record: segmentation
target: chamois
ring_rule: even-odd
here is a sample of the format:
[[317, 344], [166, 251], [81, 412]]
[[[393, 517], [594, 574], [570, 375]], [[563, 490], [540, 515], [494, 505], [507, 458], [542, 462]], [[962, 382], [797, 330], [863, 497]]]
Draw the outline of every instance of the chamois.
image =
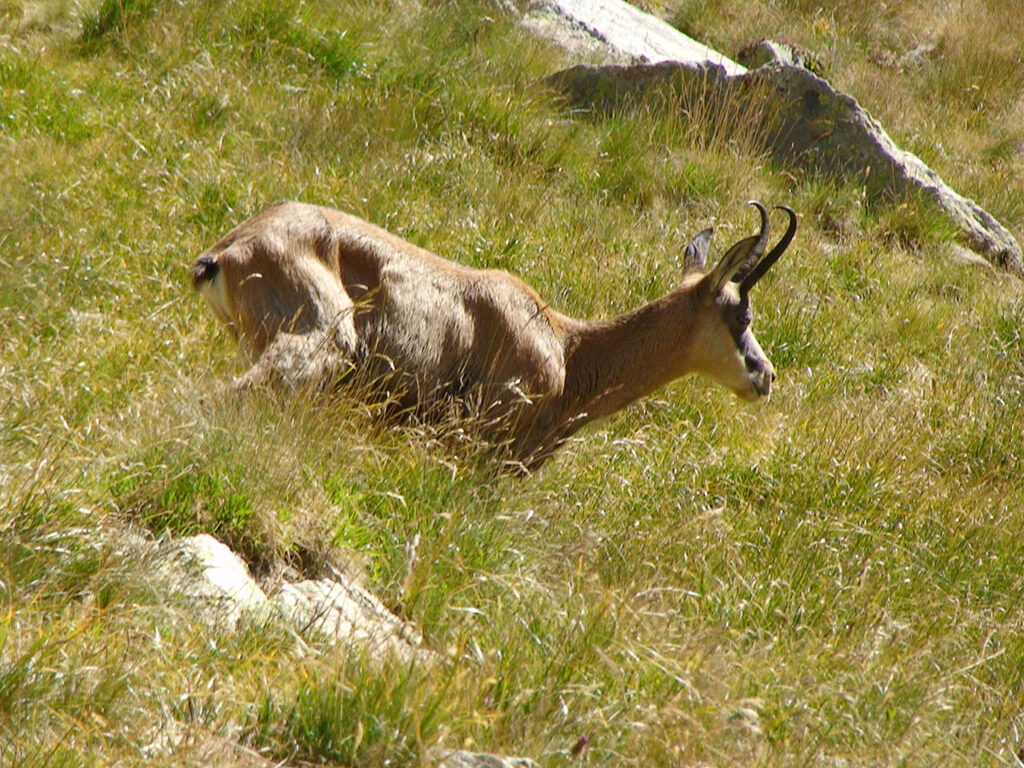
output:
[[437, 415], [455, 405], [473, 417], [485, 442], [503, 446], [514, 463], [534, 469], [582, 425], [614, 412], [688, 372], [702, 372], [748, 401], [769, 395], [776, 373], [751, 330], [750, 290], [790, 245], [798, 225], [794, 211], [782, 206], [789, 219], [786, 233], [766, 256], [770, 218], [764, 206], [752, 200], [761, 217], [760, 232], [734, 244], [712, 270], [705, 267], [713, 230], [704, 229], [685, 246], [683, 281], [668, 294], [619, 317], [594, 321], [575, 320], [552, 309], [530, 286], [504, 271], [472, 269], [443, 259], [351, 214], [297, 202], [279, 203], [239, 225], [196, 260], [192, 270], [193, 283], [248, 356], [252, 367], [231, 383], [234, 390], [269, 385], [288, 389], [362, 385], [357, 391], [390, 403], [394, 413]]

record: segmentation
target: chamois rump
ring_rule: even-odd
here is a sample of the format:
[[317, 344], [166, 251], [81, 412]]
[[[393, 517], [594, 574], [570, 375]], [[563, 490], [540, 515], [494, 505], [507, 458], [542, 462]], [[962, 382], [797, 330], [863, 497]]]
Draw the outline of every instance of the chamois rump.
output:
[[578, 321], [554, 310], [530, 286], [504, 271], [472, 269], [443, 259], [368, 222], [336, 209], [283, 201], [243, 222], [197, 259], [192, 269], [193, 283], [248, 356], [251, 367], [231, 383], [235, 390], [267, 385], [288, 391], [350, 386], [355, 393], [389, 403], [390, 412], [432, 417], [457, 411], [470, 417], [482, 441], [501, 448], [517, 467], [535, 468], [582, 425], [614, 412], [689, 372], [703, 373], [748, 401], [769, 395], [775, 372], [751, 329], [750, 290], [790, 245], [798, 225], [794, 211], [782, 206], [790, 221], [784, 235], [768, 254], [769, 215], [763, 204], [751, 202], [760, 214], [760, 232], [735, 243], [711, 270], [705, 267], [713, 230], [705, 228], [686, 245], [682, 283], [662, 297], [613, 319]]

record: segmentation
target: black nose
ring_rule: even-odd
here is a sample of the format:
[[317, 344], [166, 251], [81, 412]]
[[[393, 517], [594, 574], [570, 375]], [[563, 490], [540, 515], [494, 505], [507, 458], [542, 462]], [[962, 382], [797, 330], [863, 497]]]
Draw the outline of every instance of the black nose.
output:
[[775, 377], [775, 371], [771, 364], [764, 358], [749, 354], [744, 354], [744, 360], [747, 370], [752, 373], [767, 373], [773, 381]]

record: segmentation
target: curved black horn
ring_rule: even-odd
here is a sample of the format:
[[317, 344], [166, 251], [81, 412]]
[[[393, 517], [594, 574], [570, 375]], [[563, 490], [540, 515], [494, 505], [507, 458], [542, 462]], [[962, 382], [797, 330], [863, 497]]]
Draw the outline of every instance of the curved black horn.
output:
[[786, 212], [789, 218], [789, 222], [786, 232], [773, 249], [762, 259], [751, 270], [742, 280], [740, 286], [740, 294], [746, 294], [778, 259], [790, 244], [795, 234], [797, 227], [797, 217], [794, 211], [785, 205], [776, 207]]
[[761, 218], [761, 227], [757, 240], [749, 252], [743, 264], [737, 272], [733, 279], [737, 282], [742, 282], [759, 261], [764, 254], [768, 241], [770, 223], [768, 212], [760, 202], [751, 199], [747, 204], [757, 208]]

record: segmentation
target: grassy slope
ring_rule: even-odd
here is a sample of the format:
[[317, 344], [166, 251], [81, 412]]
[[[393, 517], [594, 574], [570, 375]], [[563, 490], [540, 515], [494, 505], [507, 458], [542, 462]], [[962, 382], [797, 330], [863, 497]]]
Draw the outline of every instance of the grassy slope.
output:
[[[581, 734], [592, 741], [584, 759], [599, 765], [1009, 765], [1021, 739], [1024, 655], [1021, 559], [1024, 306], [1019, 282], [947, 262], [939, 228], [914, 210], [868, 211], [856, 188], [781, 174], [723, 131], [705, 133], [650, 111], [571, 121], [536, 83], [561, 60], [488, 4], [193, 2], [109, 0], [101, 5], [0, 3], [0, 598], [0, 755], [8, 765], [197, 764], [213, 736], [237, 740], [273, 758], [345, 764], [416, 764], [432, 743], [529, 754], [549, 766], [575, 763], [568, 750]], [[752, 229], [746, 198], [789, 203], [804, 217], [799, 243], [757, 293], [757, 331], [781, 373], [777, 397], [753, 409], [700, 381], [683, 381], [581, 437], [532, 479], [493, 478], [466, 447], [455, 456], [414, 431], [377, 432], [358, 407], [216, 402], [208, 393], [239, 368], [226, 336], [188, 291], [184, 265], [237, 220], [285, 196], [346, 207], [446, 256], [521, 273], [559, 308], [588, 317], [626, 309], [672, 286], [685, 236], [715, 221], [721, 244]], [[1009, 224], [1022, 219], [1020, 73], [1004, 42], [1022, 20], [997, 3], [955, 3], [931, 16], [941, 53], [919, 70], [890, 64], [917, 42], [925, 5], [890, 3], [885, 27], [868, 6], [842, 12], [726, 0], [657, 8], [729, 53], [764, 29], [821, 53], [837, 84], [854, 92], [906, 143]], [[311, 570], [354, 553], [389, 606], [418, 623], [449, 661], [438, 670], [395, 670], [383, 676], [336, 654], [295, 661], [286, 639], [261, 630], [216, 639], [153, 589], [143, 568], [97, 534], [133, 524], [158, 533], [215, 532], [267, 571], [296, 564]]]

